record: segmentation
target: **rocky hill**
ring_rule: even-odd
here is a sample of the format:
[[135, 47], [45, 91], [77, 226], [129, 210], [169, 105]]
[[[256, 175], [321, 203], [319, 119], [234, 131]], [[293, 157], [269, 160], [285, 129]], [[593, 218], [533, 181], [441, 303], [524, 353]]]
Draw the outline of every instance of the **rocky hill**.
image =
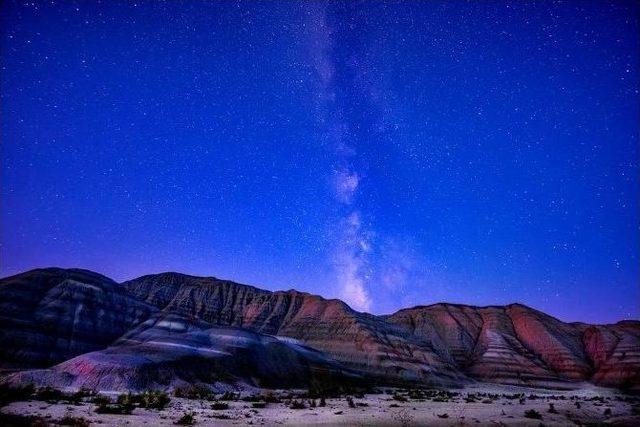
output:
[[[343, 302], [292, 290], [272, 292], [224, 280], [171, 273], [151, 275], [118, 284], [103, 276], [82, 270], [40, 269], [0, 280], [0, 361], [3, 367], [20, 370], [48, 367], [44, 370], [14, 373], [10, 381], [33, 381], [40, 383], [113, 389], [167, 387], [180, 382], [222, 382], [254, 385], [309, 386], [311, 381], [332, 382], [363, 380], [392, 385], [413, 383], [454, 387], [475, 380], [509, 384], [572, 389], [586, 382], [635, 390], [640, 389], [640, 321], [626, 321], [611, 325], [568, 324], [524, 305], [483, 307], [443, 304], [405, 309], [386, 317], [357, 312]], [[294, 378], [309, 378], [301, 383]]]

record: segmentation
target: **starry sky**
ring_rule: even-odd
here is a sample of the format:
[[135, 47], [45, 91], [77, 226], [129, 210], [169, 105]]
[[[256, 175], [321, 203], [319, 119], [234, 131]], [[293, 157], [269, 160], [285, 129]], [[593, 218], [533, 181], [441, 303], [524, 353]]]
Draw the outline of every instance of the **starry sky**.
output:
[[41, 266], [91, 268], [119, 281], [164, 270], [221, 277], [274, 290], [292, 288], [346, 300], [354, 309], [387, 314], [401, 307], [445, 301], [481, 305], [521, 302], [568, 321], [610, 322], [639, 316], [638, 43], [638, 3], [633, 1], [443, 2], [378, 2], [27, 1], [3, 0], [1, 7], [1, 151], [0, 274], [4, 276]]

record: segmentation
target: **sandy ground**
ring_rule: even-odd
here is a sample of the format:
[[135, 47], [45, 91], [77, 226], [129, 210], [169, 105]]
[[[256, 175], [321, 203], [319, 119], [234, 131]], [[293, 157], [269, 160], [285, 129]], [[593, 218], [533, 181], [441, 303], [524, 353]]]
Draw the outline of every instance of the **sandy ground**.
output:
[[[383, 426], [391, 425], [408, 426], [433, 425], [521, 425], [525, 426], [594, 425], [602, 424], [640, 426], [640, 397], [624, 395], [612, 390], [592, 387], [571, 391], [553, 391], [489, 385], [474, 385], [458, 391], [459, 395], [445, 402], [411, 399], [405, 402], [394, 399], [393, 394], [370, 394], [360, 398], [354, 398], [355, 408], [350, 407], [345, 397], [326, 399], [326, 407], [310, 408], [306, 399], [307, 409], [290, 409], [285, 402], [268, 404], [265, 408], [255, 409], [250, 402], [238, 401], [227, 402], [230, 409], [222, 410], [211, 409], [211, 402], [176, 398], [172, 397], [169, 406], [161, 411], [136, 408], [131, 415], [118, 415], [96, 414], [94, 404], [84, 403], [76, 406], [67, 404], [53, 404], [37, 401], [15, 402], [1, 409], [2, 414], [35, 415], [54, 423], [66, 416], [81, 417], [92, 424], [107, 426], [172, 426], [186, 412], [193, 412], [196, 425], [259, 425], [312, 426], [316, 425]], [[538, 411], [542, 419], [524, 418], [525, 411], [532, 409]], [[525, 400], [504, 397], [515, 393], [525, 393]], [[466, 402], [467, 395], [475, 395], [478, 401]], [[477, 395], [481, 393], [499, 394], [498, 398]], [[554, 405], [555, 413], [549, 412], [550, 404]], [[382, 389], [392, 393], [398, 390]]]

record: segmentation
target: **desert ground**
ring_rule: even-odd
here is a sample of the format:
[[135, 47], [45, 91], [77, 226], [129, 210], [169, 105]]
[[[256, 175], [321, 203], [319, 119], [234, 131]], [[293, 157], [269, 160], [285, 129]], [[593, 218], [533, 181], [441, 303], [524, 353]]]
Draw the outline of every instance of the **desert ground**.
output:
[[[83, 398], [79, 403], [55, 399], [18, 401], [10, 403], [1, 409], [0, 425], [95, 425], [108, 426], [137, 425], [160, 426], [187, 425], [217, 426], [234, 425], [293, 425], [406, 426], [433, 425], [529, 425], [533, 426], [572, 425], [615, 425], [640, 426], [640, 397], [628, 395], [609, 389], [599, 388], [588, 385], [578, 390], [556, 391], [484, 384], [477, 384], [456, 390], [416, 390], [383, 388], [372, 394], [361, 394], [321, 399], [307, 398], [303, 392], [278, 391], [222, 396], [204, 399], [183, 398], [169, 393], [170, 400], [163, 409], [133, 408], [130, 414], [99, 413], [96, 396]], [[117, 394], [109, 397], [115, 406]]]

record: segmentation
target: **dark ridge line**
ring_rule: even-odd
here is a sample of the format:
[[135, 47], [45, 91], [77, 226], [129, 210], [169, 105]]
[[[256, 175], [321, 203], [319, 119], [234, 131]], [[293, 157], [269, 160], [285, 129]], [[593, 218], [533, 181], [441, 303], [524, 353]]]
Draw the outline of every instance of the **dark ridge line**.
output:
[[[562, 323], [572, 325], [603, 326], [610, 326], [628, 323], [633, 324], [640, 324], [640, 320], [630, 319], [623, 319], [613, 323], [607, 323], [601, 324], [582, 322], [581, 321], [573, 322], [564, 321], [539, 310], [518, 302], [511, 303], [503, 305], [488, 305], [484, 306], [458, 303], [441, 302], [425, 305], [417, 305], [412, 307], [402, 308], [390, 314], [380, 314], [378, 315], [366, 312], [357, 311], [340, 299], [336, 298], [326, 298], [320, 295], [310, 293], [294, 289], [273, 291], [255, 286], [240, 283], [230, 280], [218, 278], [214, 276], [198, 276], [172, 271], [148, 274], [120, 282], [117, 282], [107, 276], [87, 269], [77, 268], [47, 267], [43, 268], [36, 268], [10, 276], [0, 278], [1, 281], [29, 273], [41, 271], [50, 272], [60, 272], [67, 274], [70, 272], [82, 273], [100, 277], [121, 286], [127, 283], [160, 276], [177, 276], [195, 279], [213, 280], [214, 281], [252, 289], [261, 292], [273, 294], [290, 294], [295, 293], [314, 297], [326, 301], [336, 301], [343, 304], [354, 312], [374, 317], [385, 319], [404, 311], [422, 309], [438, 306], [443, 306], [466, 307], [476, 309], [488, 309], [492, 308], [501, 309], [505, 309], [508, 307], [520, 306], [525, 308], [548, 316]], [[213, 285], [218, 283], [206, 284]]]

